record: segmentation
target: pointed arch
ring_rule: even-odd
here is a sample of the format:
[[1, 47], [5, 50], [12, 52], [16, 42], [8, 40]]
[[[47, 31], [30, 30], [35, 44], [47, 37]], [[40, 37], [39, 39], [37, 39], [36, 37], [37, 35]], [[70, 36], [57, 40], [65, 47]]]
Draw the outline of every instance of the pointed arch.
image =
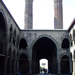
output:
[[[8, 31], [7, 23], [4, 12], [0, 9], [0, 49], [1, 53], [0, 53], [1, 55], [2, 53], [2, 57], [0, 54], [0, 71], [4, 74], [4, 65], [5, 65], [4, 61], [5, 57], [4, 57], [7, 53], [4, 52], [7, 52], [7, 48], [8, 42], [7, 44], [8, 40], [7, 38], [8, 38], [7, 30]], [[4, 54], [5, 54], [5, 55], [4, 55]]]
[[69, 57], [67, 55], [63, 55], [61, 59], [61, 73], [64, 74], [70, 74], [70, 64]]
[[19, 46], [20, 49], [26, 49], [27, 48], [27, 44], [26, 40], [22, 38], [20, 41]]
[[8, 55], [10, 58], [12, 55], [12, 50], [13, 49], [9, 48]]
[[14, 31], [14, 37], [16, 37], [16, 28]]
[[15, 60], [16, 56], [16, 51], [14, 49], [13, 53], [13, 57]]
[[34, 39], [30, 47], [31, 50], [33, 47], [33, 46], [37, 40], [43, 37], [46, 37], [50, 39], [56, 44], [58, 50], [58, 44], [56, 40], [52, 37], [50, 35], [44, 34], [42, 35], [41, 35], [36, 38], [35, 37], [35, 41]]
[[[31, 44], [33, 44], [32, 51], [32, 73], [36, 73], [36, 69], [38, 74], [39, 72], [39, 60], [43, 58], [48, 59], [49, 63], [48, 68], [49, 66], [49, 70], [50, 70], [52, 74], [55, 73], [57, 73], [57, 63], [53, 63], [56, 62], [57, 62], [57, 48], [56, 41], [51, 37], [47, 35], [44, 35], [40, 36], [34, 40], [35, 41]], [[54, 68], [53, 66], [54, 64]], [[51, 57], [52, 57], [52, 58], [51, 59]]]
[[16, 40], [16, 28], [13, 33], [13, 44], [16, 45], [16, 42], [15, 44]]
[[1, 10], [0, 11], [0, 36], [1, 34], [0, 39], [1, 39], [0, 42], [0, 49], [1, 53], [0, 54], [7, 54], [4, 52], [8, 49], [7, 48], [8, 43], [7, 43], [8, 41], [7, 37], [8, 39], [8, 32], [7, 34], [8, 30], [7, 23], [4, 12]]
[[23, 74], [28, 74], [29, 70], [29, 63], [28, 58], [25, 54], [21, 54], [20, 58], [19, 59], [19, 71]]
[[9, 39], [10, 43], [12, 43], [13, 33], [13, 27], [11, 23], [9, 30], [10, 35], [9, 33]]
[[62, 48], [69, 48], [69, 40], [66, 38], [64, 38], [62, 42], [62, 46], [61, 44]]
[[19, 33], [17, 36], [17, 47], [19, 47]]

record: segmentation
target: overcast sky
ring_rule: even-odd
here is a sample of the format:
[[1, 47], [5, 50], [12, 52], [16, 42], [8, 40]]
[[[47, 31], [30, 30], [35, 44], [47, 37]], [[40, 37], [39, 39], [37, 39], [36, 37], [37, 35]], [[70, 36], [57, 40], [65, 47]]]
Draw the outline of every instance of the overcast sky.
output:
[[[53, 29], [54, 25], [54, 9], [53, 0], [34, 0], [33, 5], [33, 28], [36, 29]], [[8, 9], [17, 23], [22, 30], [24, 27], [24, 19], [25, 5], [25, 0], [3, 0]], [[75, 0], [63, 0], [63, 23], [64, 29], [68, 29], [68, 28], [73, 20], [75, 16]]]

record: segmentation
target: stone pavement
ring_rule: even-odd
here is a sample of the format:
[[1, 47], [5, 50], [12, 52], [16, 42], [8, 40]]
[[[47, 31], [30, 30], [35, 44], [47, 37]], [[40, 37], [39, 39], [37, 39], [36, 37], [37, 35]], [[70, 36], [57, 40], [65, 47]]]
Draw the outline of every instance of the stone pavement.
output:
[[41, 73], [38, 75], [50, 75], [52, 74], [46, 73]]
[[27, 75], [52, 75], [48, 73], [41, 73], [39, 74], [24, 74]]

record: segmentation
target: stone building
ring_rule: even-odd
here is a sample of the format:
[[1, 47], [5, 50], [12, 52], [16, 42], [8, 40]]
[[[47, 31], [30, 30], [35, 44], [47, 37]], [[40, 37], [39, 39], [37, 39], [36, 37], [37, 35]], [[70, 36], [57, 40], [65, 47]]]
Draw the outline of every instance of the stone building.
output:
[[70, 49], [72, 60], [72, 66], [73, 70], [72, 68], [73, 74], [74, 75], [75, 75], [75, 19], [74, 19], [70, 26], [68, 30], [69, 31], [70, 41]]
[[[40, 66], [39, 65], [39, 60], [44, 58], [48, 60], [48, 68], [51, 72], [51, 74], [56, 74], [60, 73], [64, 74], [68, 74], [72, 73], [72, 63], [70, 55], [71, 55], [70, 51], [69, 32], [68, 30], [62, 30], [64, 29], [60, 30], [56, 29], [52, 30], [32, 30], [32, 25], [31, 18], [32, 20], [32, 15], [26, 15], [27, 19], [26, 21], [27, 21], [29, 17], [30, 22], [26, 22], [28, 23], [26, 25], [28, 26], [27, 29], [22, 30], [20, 29], [15, 21], [9, 11], [5, 5], [2, 0], [0, 0], [0, 72], [4, 73], [2, 74], [5, 75], [14, 75], [18, 74], [21, 69], [21, 71], [22, 74], [35, 74], [39, 73]], [[32, 0], [31, 1], [29, 4], [32, 3]], [[28, 0], [27, 0], [25, 1], [30, 1]], [[28, 11], [27, 13], [29, 14]]]

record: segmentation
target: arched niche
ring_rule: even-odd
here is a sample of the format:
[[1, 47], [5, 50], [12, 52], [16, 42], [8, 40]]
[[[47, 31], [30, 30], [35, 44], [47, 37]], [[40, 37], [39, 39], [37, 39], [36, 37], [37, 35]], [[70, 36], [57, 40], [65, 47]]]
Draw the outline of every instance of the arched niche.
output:
[[21, 39], [19, 44], [19, 48], [22, 49], [26, 49], [27, 47], [27, 43], [25, 39]]
[[38, 39], [36, 41], [33, 45], [32, 52], [32, 73], [34, 73], [35, 75], [36, 72], [39, 73], [39, 66], [40, 68], [39, 64], [39, 60], [43, 58], [47, 59], [49, 63], [48, 66], [48, 67], [52, 74], [56, 74], [57, 72], [57, 48], [55, 43], [54, 40], [53, 40], [48, 37], [45, 36], [41, 37]]
[[9, 31], [10, 35], [9, 33], [9, 39], [10, 43], [12, 43], [13, 33], [13, 27], [11, 23]]
[[16, 56], [16, 51], [14, 49], [13, 53], [13, 57], [15, 60]]
[[69, 38], [70, 36], [70, 44], [72, 47], [73, 44], [73, 40], [72, 42], [73, 38], [73, 36], [70, 32]]
[[29, 70], [29, 64], [28, 57], [24, 54], [22, 54], [19, 59], [19, 71], [23, 74], [28, 74]]
[[9, 59], [12, 55], [10, 54], [12, 54], [12, 50], [13, 49], [9, 48], [8, 55]]
[[70, 64], [69, 57], [66, 55], [64, 55], [61, 59], [61, 73], [64, 74], [70, 74]]
[[16, 37], [16, 28], [14, 31], [14, 37]]
[[73, 40], [75, 40], [75, 29], [73, 29]]
[[70, 34], [70, 39], [72, 42], [72, 34]]
[[74, 49], [73, 57], [75, 60], [75, 51]]
[[64, 48], [69, 48], [69, 40], [66, 38], [64, 38], [62, 42], [62, 43], [61, 47]]
[[7, 64], [7, 75], [11, 75], [10, 74], [11, 64], [10, 66], [11, 62], [12, 52], [11, 46], [8, 51], [8, 55]]
[[17, 48], [19, 45], [19, 33], [17, 36]]
[[16, 28], [13, 33], [13, 43], [15, 46], [16, 38]]

